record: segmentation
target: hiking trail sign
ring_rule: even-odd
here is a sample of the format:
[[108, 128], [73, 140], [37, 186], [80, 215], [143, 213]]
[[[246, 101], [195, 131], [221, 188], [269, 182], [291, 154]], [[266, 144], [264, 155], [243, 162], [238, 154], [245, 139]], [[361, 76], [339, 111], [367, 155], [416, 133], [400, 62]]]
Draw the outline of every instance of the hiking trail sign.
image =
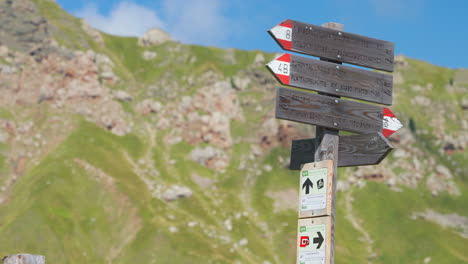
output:
[[[339, 136], [338, 155], [338, 167], [340, 167], [374, 165], [378, 164], [392, 151], [393, 147], [389, 141], [380, 133], [375, 133], [371, 134], [351, 135]], [[300, 170], [303, 164], [311, 163], [315, 161], [314, 152], [315, 154], [315, 138], [309, 139], [293, 140], [291, 148], [290, 169], [293, 170]]]
[[291, 20], [286, 20], [268, 31], [274, 39], [284, 50], [298, 52], [304, 54], [351, 64], [392, 72], [394, 61], [394, 43], [358, 35], [320, 26], [313, 25]]
[[[334, 264], [334, 233], [335, 227], [337, 167], [372, 165], [380, 163], [393, 148], [387, 138], [403, 126], [389, 108], [339, 98], [340, 96], [385, 105], [392, 105], [393, 77], [388, 74], [342, 65], [347, 63], [389, 72], [393, 72], [394, 50], [394, 43], [345, 32], [343, 25], [331, 22], [322, 26], [318, 26], [291, 20], [285, 20], [268, 31], [275, 41], [285, 50], [319, 57], [319, 60], [288, 54], [282, 54], [266, 65], [268, 69], [282, 85], [295, 87], [295, 89], [277, 88], [275, 117], [282, 119], [316, 125], [316, 138], [292, 141], [291, 161], [290, 169], [300, 170], [297, 245], [297, 264]], [[339, 136], [339, 130], [353, 132], [358, 134]]]
[[359, 133], [375, 133], [379, 132], [388, 137], [402, 127], [401, 123], [397, 120], [392, 112], [388, 108], [341, 99], [324, 95], [316, 94], [284, 88], [277, 88], [276, 111], [276, 117], [282, 119], [300, 122], [335, 129]]
[[325, 93], [335, 95], [342, 96], [388, 105], [392, 105], [392, 92], [393, 80], [392, 75], [369, 71], [353, 67], [345, 66], [289, 54], [283, 54], [267, 64], [267, 68], [271, 71], [281, 84]]

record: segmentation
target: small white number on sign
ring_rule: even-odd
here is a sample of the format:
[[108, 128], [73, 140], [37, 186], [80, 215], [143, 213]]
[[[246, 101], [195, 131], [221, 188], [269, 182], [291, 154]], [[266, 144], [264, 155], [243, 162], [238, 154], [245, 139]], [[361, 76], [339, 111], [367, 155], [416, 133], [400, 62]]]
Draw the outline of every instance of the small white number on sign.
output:
[[281, 73], [285, 75], [289, 74], [289, 64], [285, 63], [279, 63], [278, 69], [279, 73]]

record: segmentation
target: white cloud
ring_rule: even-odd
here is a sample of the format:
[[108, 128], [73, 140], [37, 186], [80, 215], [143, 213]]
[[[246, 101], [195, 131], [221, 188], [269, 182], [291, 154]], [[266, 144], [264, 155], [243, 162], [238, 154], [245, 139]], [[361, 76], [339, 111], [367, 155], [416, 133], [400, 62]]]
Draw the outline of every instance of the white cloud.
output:
[[115, 35], [126, 36], [140, 36], [149, 29], [155, 27], [160, 28], [164, 28], [164, 24], [156, 13], [152, 10], [143, 6], [134, 3], [123, 1], [112, 7], [112, 8], [108, 15], [101, 15], [94, 4], [87, 4], [80, 10], [74, 13], [75, 15], [86, 20], [92, 26], [104, 32]]
[[161, 0], [161, 10], [157, 13], [153, 10], [132, 2], [123, 1], [112, 7], [108, 14], [101, 14], [94, 4], [88, 4], [74, 14], [77, 16], [86, 19], [90, 25], [104, 32], [116, 35], [127, 36], [140, 36], [150, 28], [155, 27], [162, 29], [168, 32], [173, 39], [192, 44], [213, 45], [220, 45], [234, 30], [228, 20], [223, 14], [224, 3], [220, 0]]
[[167, 29], [174, 38], [183, 42], [210, 45], [214, 45], [218, 44], [226, 38], [231, 33], [229, 21], [227, 19], [222, 13], [223, 8], [221, 0], [163, 0], [162, 4], [163, 8], [163, 12], [167, 26]]

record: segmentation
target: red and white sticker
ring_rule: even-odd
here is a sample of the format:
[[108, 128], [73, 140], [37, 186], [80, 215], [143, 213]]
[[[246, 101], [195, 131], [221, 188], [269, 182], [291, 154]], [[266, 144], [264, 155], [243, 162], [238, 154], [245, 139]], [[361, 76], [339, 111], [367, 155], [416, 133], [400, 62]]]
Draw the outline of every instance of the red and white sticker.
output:
[[291, 58], [290, 54], [283, 54], [279, 56], [279, 57], [267, 64], [267, 66], [276, 76], [281, 82], [283, 84], [287, 85], [289, 84], [290, 76], [290, 66]]
[[383, 127], [383, 129], [382, 134], [386, 137], [388, 137], [394, 133], [398, 130], [404, 126], [402, 124], [391, 111], [390, 109], [386, 108], [384, 108]]
[[290, 50], [291, 50], [292, 46], [292, 30], [293, 24], [291, 20], [286, 20], [271, 29], [270, 28], [270, 32], [278, 42], [279, 42], [283, 49]]

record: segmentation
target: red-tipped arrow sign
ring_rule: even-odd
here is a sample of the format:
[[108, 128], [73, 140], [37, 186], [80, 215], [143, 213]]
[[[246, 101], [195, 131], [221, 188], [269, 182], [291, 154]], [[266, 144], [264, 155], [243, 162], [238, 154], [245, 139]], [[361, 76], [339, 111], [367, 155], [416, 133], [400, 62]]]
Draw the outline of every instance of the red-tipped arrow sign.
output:
[[284, 88], [278, 88], [276, 100], [276, 116], [277, 118], [300, 122], [308, 124], [359, 133], [362, 134], [376, 133], [381, 132], [386, 138], [402, 127], [401, 123], [388, 108], [381, 107], [317, 94]]
[[281, 84], [325, 93], [335, 95], [348, 97], [382, 104], [391, 105], [392, 101], [392, 92], [393, 80], [391, 75], [361, 69], [313, 59], [289, 54], [283, 54], [266, 65], [270, 72], [278, 79]]
[[268, 31], [269, 33], [282, 48], [289, 51], [293, 51], [310, 55], [372, 68], [393, 72], [394, 52], [394, 43], [367, 37], [332, 29], [291, 20], [285, 20]]
[[394, 133], [398, 130], [404, 126], [401, 123], [391, 111], [390, 109], [386, 108], [384, 108], [383, 127], [382, 134], [386, 137], [388, 137]]

